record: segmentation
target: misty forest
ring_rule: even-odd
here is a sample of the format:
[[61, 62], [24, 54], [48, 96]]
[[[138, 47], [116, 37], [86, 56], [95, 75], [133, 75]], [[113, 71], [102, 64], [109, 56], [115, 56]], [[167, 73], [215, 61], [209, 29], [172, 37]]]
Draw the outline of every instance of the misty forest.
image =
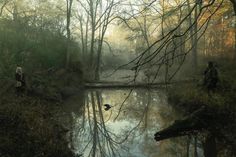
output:
[[0, 157], [236, 157], [236, 69], [236, 4], [236, 0], [0, 0]]

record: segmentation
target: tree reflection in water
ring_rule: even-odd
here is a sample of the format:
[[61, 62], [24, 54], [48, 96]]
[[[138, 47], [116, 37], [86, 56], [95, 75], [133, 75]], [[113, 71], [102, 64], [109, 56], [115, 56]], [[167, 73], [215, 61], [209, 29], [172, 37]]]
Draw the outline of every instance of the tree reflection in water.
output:
[[[156, 143], [153, 137], [155, 132], [171, 124], [175, 119], [179, 118], [179, 115], [173, 111], [172, 107], [167, 103], [165, 94], [159, 91], [141, 90], [132, 90], [131, 92], [127, 90], [99, 90], [95, 91], [86, 91], [85, 104], [83, 107], [83, 113], [75, 114], [73, 118], [74, 123], [72, 128], [73, 136], [72, 144], [75, 150], [79, 154], [83, 154], [84, 157], [114, 157], [118, 156], [125, 157], [155, 157], [160, 156], [164, 157], [166, 156], [170, 157], [183, 156], [186, 151], [187, 138], [185, 137], [171, 139]], [[112, 108], [107, 111], [104, 110], [104, 104], [111, 104]], [[127, 101], [123, 101], [127, 98]]]

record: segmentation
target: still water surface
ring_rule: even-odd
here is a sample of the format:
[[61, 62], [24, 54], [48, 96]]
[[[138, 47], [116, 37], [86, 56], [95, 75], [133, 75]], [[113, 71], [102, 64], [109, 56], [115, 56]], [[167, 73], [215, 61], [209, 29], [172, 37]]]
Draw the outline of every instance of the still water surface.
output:
[[[158, 90], [147, 90], [143, 89], [129, 90], [87, 90], [84, 95], [83, 106], [78, 112], [75, 110], [71, 111], [71, 131], [69, 136], [71, 140], [71, 147], [80, 157], [111, 157], [115, 156], [128, 157], [186, 157], [187, 137], [181, 137], [164, 140], [160, 142], [156, 142], [154, 139], [154, 133], [172, 124], [177, 119], [181, 118], [181, 115], [176, 112], [171, 105], [168, 104], [165, 92]], [[112, 106], [107, 112], [105, 109], [104, 104], [108, 104]], [[190, 145], [190, 156], [193, 156], [193, 146]], [[203, 156], [200, 148], [198, 155], [199, 157]]]

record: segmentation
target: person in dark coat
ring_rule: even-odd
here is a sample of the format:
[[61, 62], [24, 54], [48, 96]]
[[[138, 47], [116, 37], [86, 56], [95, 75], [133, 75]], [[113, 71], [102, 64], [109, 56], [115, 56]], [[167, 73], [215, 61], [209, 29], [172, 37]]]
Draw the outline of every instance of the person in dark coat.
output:
[[25, 86], [25, 79], [24, 74], [22, 68], [23, 67], [17, 66], [15, 75], [16, 83], [16, 90], [17, 96], [21, 96], [19, 95], [23, 94]]
[[211, 62], [208, 62], [208, 66], [204, 72], [204, 85], [207, 89], [209, 91], [214, 91], [216, 89], [218, 81], [219, 81], [218, 74], [218, 72], [216, 68], [213, 63], [214, 62], [209, 61]]

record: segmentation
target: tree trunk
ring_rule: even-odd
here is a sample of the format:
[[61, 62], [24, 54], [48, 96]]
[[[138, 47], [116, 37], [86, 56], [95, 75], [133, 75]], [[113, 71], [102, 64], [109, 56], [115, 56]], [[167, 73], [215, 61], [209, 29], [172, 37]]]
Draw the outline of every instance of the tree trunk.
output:
[[71, 11], [73, 0], [66, 0], [67, 2], [67, 21], [66, 25], [67, 35], [67, 41], [66, 56], [66, 69], [70, 68], [69, 67], [70, 59], [70, 42], [71, 38], [70, 25]]
[[91, 38], [90, 53], [90, 60], [89, 58], [90, 67], [93, 67], [93, 61], [94, 57], [93, 59], [94, 55], [94, 45], [95, 39], [94, 41], [95, 37], [95, 26], [93, 22], [92, 23], [92, 28], [91, 32], [92, 30]]
[[[196, 33], [198, 28], [197, 27], [197, 21], [195, 25], [194, 23], [194, 25], [193, 28], [190, 28], [190, 38], [192, 50], [192, 55], [191, 53], [192, 59], [192, 63], [194, 70], [195, 71], [197, 67], [197, 37], [197, 33]], [[191, 14], [189, 17], [189, 26], [190, 26], [195, 22], [193, 21], [197, 20], [198, 8], [199, 7], [196, 7], [194, 13], [194, 18], [193, 20]], [[187, 0], [188, 10], [190, 11], [191, 9], [190, 2], [191, 1]], [[195, 32], [196, 34], [194, 34]]]
[[99, 40], [98, 50], [97, 59], [97, 64], [95, 70], [95, 80], [100, 80], [100, 74], [99, 76], [100, 72], [100, 65], [102, 52], [103, 42], [103, 36], [100, 42]]
[[83, 16], [81, 16], [79, 20], [80, 26], [81, 40], [81, 45], [82, 49], [81, 47], [82, 53], [82, 57], [85, 58], [85, 46], [84, 35], [83, 22]]
[[90, 10], [91, 26], [91, 35], [90, 50], [90, 59], [89, 57], [90, 69], [91, 67], [91, 70], [94, 65], [94, 61], [93, 63], [94, 57], [93, 59], [94, 55], [94, 48], [95, 40], [96, 24], [96, 12], [94, 12], [98, 9], [94, 8], [94, 5], [93, 0], [90, 0]]
[[230, 0], [232, 3], [234, 10], [234, 19], [235, 17], [234, 22], [234, 30], [235, 34], [234, 45], [234, 58], [236, 61], [236, 0]]
[[195, 71], [197, 70], [198, 62], [197, 48], [198, 46], [198, 37], [197, 33], [198, 29], [197, 23], [198, 25], [197, 21], [198, 17], [197, 18], [198, 14], [198, 7], [196, 7], [194, 13], [194, 21], [196, 21], [195, 25], [194, 23], [194, 27], [193, 29], [194, 35], [193, 39], [194, 39], [193, 43], [192, 47], [193, 45], [193, 66]]
[[233, 6], [235, 15], [234, 16], [234, 31], [235, 35], [234, 44], [234, 49], [235, 55], [234, 53], [235, 57], [236, 60], [236, 0], [235, 0]]
[[88, 38], [89, 24], [89, 14], [87, 17], [86, 26], [85, 39], [85, 48], [86, 60], [85, 60], [88, 64], [88, 56], [87, 58], [88, 54]]
[[232, 2], [235, 14], [236, 14], [236, 0], [229, 0]]

